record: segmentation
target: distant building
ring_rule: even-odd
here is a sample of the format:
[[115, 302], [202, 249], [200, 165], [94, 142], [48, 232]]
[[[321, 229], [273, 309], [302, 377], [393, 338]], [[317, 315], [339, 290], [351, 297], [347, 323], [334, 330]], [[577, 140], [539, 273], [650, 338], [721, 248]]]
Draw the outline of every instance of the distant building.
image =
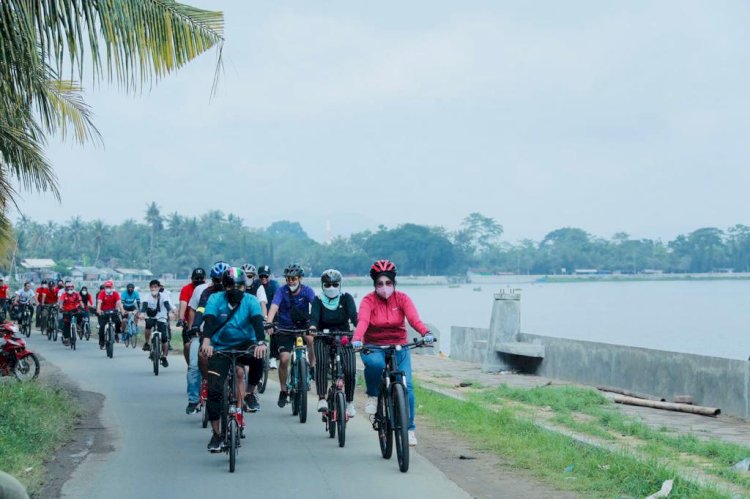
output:
[[118, 279], [129, 281], [149, 280], [153, 278], [153, 274], [150, 270], [144, 269], [121, 268], [117, 268], [116, 271], [119, 275]]
[[597, 269], [575, 269], [574, 272], [575, 275], [595, 275], [599, 272], [598, 271]]
[[71, 277], [76, 280], [96, 281], [101, 279], [101, 273], [99, 268], [90, 266], [74, 266], [71, 270]]
[[57, 278], [57, 273], [53, 270], [56, 265], [55, 260], [45, 258], [37, 259], [29, 258], [31, 259], [24, 259], [20, 265], [26, 272], [21, 276], [22, 280], [28, 280], [38, 282], [44, 279], [53, 279]]

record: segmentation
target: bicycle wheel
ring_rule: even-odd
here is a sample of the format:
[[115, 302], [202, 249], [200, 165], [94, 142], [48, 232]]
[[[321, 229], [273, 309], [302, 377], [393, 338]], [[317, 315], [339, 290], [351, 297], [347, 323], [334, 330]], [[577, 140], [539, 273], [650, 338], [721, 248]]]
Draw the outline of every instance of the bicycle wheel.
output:
[[30, 337], [31, 333], [31, 316], [27, 313], [24, 319], [24, 334], [28, 337]]
[[291, 403], [292, 411], [292, 416], [298, 416], [299, 412], [299, 390], [297, 390], [297, 383], [298, 383], [296, 378], [298, 374], [297, 362], [292, 358], [288, 375], [289, 379], [287, 383]]
[[161, 355], [161, 342], [157, 340], [159, 340], [158, 335], [155, 334], [152, 338], [152, 357], [153, 369], [154, 375], [158, 376], [159, 372], [159, 364]]
[[205, 405], [205, 403], [201, 409], [202, 411], [202, 426], [203, 428], [207, 428], [208, 424], [208, 417], [207, 410]]
[[40, 371], [40, 364], [38, 359], [35, 354], [32, 353], [27, 356], [17, 361], [13, 369], [13, 373], [18, 381], [32, 381], [37, 379]]
[[52, 332], [54, 328], [51, 324], [51, 320], [49, 316], [48, 315], [46, 322], [46, 332], [48, 340], [49, 341], [51, 341], [52, 337]]
[[401, 472], [407, 472], [409, 467], [408, 421], [408, 409], [406, 399], [406, 391], [403, 385], [399, 383], [396, 383], [391, 386], [391, 392], [393, 411], [393, 426], [398, 463]]
[[58, 331], [56, 325], [55, 326], [53, 329], [53, 334], [52, 332], [53, 337], [53, 341], [55, 341], [56, 342], [58, 338]]
[[77, 334], [77, 329], [75, 323], [75, 319], [71, 317], [70, 332], [70, 346], [72, 350], [76, 350]]
[[323, 414], [324, 421], [326, 422], [329, 438], [334, 438], [336, 433], [336, 426], [335, 422], [332, 417], [335, 407], [335, 395], [332, 388], [330, 388], [327, 395], [327, 412]]
[[138, 330], [137, 325], [133, 322], [132, 329], [130, 336], [130, 344], [131, 348], [135, 349], [137, 345], [138, 334]]
[[229, 422], [229, 430], [227, 436], [229, 443], [229, 470], [231, 474], [235, 471], [236, 457], [239, 436], [238, 425], [236, 420], [233, 416]]
[[338, 432], [338, 441], [339, 447], [345, 447], [346, 429], [346, 399], [345, 394], [341, 391], [337, 391], [335, 395], [335, 408], [336, 428]]
[[269, 370], [270, 362], [270, 358], [269, 349], [267, 349], [263, 360], [263, 370], [262, 377], [259, 384], [257, 388], [258, 392], [262, 394], [265, 392], [268, 379]]
[[307, 419], [307, 388], [309, 367], [306, 358], [302, 357], [298, 365], [297, 390], [299, 399], [298, 402], [298, 414], [300, 423], [305, 423]]
[[111, 323], [107, 325], [105, 342], [106, 346], [106, 353], [108, 358], [113, 358], [114, 334], [113, 330], [114, 328]]
[[85, 321], [83, 325], [83, 333], [86, 340], [89, 341], [90, 339], [91, 334], [90, 329], [90, 325], [88, 321]]
[[391, 427], [389, 409], [382, 385], [378, 397], [377, 411], [375, 418], [375, 424], [378, 435], [382, 458], [386, 459], [390, 459], [392, 455], [393, 443], [393, 436]]

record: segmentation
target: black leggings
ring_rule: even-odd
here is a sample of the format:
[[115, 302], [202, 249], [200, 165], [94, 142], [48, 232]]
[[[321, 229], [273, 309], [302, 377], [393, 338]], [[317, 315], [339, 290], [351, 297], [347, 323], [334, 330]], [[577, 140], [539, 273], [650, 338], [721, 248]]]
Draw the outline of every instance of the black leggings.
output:
[[[322, 337], [315, 337], [313, 346], [316, 358], [316, 367], [315, 371], [316, 379], [316, 388], [319, 398], [327, 395], [328, 381], [333, 345], [333, 339]], [[355, 378], [356, 370], [356, 359], [354, 351], [351, 346], [342, 347], [341, 363], [344, 373], [345, 389], [346, 399], [348, 403], [353, 401], [356, 380]]]
[[[214, 421], [219, 419], [221, 415], [221, 406], [223, 387], [231, 365], [231, 359], [223, 355], [215, 354], [208, 360], [208, 394], [206, 408], [209, 421]], [[245, 356], [237, 358], [237, 366], [241, 366], [245, 365], [249, 366], [248, 379], [248, 385], [257, 385], [263, 373], [263, 359], [259, 359], [249, 356]], [[240, 379], [237, 386], [245, 380]]]
[[[104, 330], [109, 318], [107, 314], [102, 313], [102, 314], [98, 316], [99, 330], [99, 345], [101, 346], [105, 345]], [[115, 314], [112, 316], [115, 328], [115, 334], [120, 334], [121, 330], [121, 320], [119, 314]]]

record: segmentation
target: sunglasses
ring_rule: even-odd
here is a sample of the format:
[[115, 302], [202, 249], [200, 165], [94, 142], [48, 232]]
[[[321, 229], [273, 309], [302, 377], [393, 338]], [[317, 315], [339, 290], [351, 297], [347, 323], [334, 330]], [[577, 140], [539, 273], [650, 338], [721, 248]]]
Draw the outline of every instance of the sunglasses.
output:
[[299, 281], [299, 278], [297, 277], [287, 277], [286, 280], [286, 282], [295, 282]]
[[391, 287], [393, 286], [393, 282], [391, 281], [379, 281], [376, 283], [376, 287], [380, 288], [385, 286], [386, 287]]
[[269, 275], [259, 275], [259, 278], [264, 279], [270, 278], [269, 277]]
[[333, 288], [337, 288], [341, 285], [338, 283], [325, 283], [322, 285], [326, 288], [335, 287]]

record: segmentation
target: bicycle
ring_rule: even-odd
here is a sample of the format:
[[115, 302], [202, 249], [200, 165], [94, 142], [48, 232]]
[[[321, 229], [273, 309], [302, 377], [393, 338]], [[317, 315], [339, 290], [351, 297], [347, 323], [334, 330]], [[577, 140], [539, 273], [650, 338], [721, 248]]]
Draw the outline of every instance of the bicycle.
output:
[[114, 318], [118, 315], [117, 311], [112, 310], [110, 311], [103, 311], [102, 313], [107, 319], [105, 326], [105, 337], [104, 335], [105, 342], [105, 346], [106, 354], [108, 358], [113, 358], [113, 351], [115, 340], [115, 323]]
[[137, 322], [135, 318], [136, 311], [129, 311], [126, 326], [123, 332], [123, 343], [126, 347], [129, 346], [132, 348], [136, 348], [137, 344], [138, 327]]
[[57, 313], [58, 307], [55, 305], [49, 305], [47, 310], [46, 325], [46, 331], [48, 340], [57, 341], [58, 333]]
[[65, 326], [65, 319], [69, 320], [69, 345], [72, 350], [76, 350], [76, 345], [78, 336], [76, 315], [78, 311], [72, 311], [63, 313], [64, 321], [64, 328]]
[[291, 400], [292, 414], [299, 417], [300, 423], [305, 423], [307, 419], [307, 394], [309, 383], [309, 367], [307, 353], [307, 347], [305, 341], [304, 336], [309, 334], [308, 329], [289, 329], [279, 328], [274, 325], [275, 333], [295, 337], [295, 343], [293, 351], [291, 355], [289, 372], [287, 378], [287, 390]]
[[315, 333], [316, 336], [322, 336], [331, 339], [330, 350], [330, 365], [329, 370], [331, 381], [327, 394], [327, 409], [321, 417], [324, 422], [330, 438], [334, 438], [338, 432], [338, 441], [339, 447], [345, 447], [346, 427], [349, 418], [346, 412], [346, 401], [344, 372], [341, 357], [341, 352], [344, 347], [342, 340], [345, 336], [349, 340], [353, 333], [344, 331], [325, 331]]
[[159, 323], [157, 322], [152, 329], [151, 344], [150, 358], [153, 364], [153, 369], [154, 375], [158, 376], [159, 372], [159, 365], [161, 358], [162, 343], [161, 336], [161, 332], [159, 332], [158, 327]]
[[90, 316], [88, 312], [85, 311], [81, 313], [81, 330], [79, 334], [79, 340], [84, 338], [89, 342], [91, 334], [90, 323]]
[[382, 374], [377, 399], [377, 413], [371, 417], [372, 427], [378, 434], [381, 452], [383, 459], [391, 459], [394, 439], [396, 446], [398, 464], [401, 472], [407, 472], [409, 467], [409, 448], [408, 439], [409, 409], [405, 373], [399, 370], [396, 364], [396, 353], [404, 349], [410, 349], [429, 346], [424, 340], [415, 338], [413, 342], [403, 345], [379, 346], [367, 345], [362, 348], [362, 352], [366, 353], [376, 350], [385, 351], [385, 367]]
[[28, 338], [31, 334], [31, 309], [32, 305], [25, 305], [21, 315], [20, 326], [21, 333], [25, 335]]
[[237, 358], [244, 356], [253, 356], [255, 349], [255, 344], [246, 350], [238, 350], [234, 349], [219, 351], [215, 351], [213, 355], [222, 355], [230, 359], [230, 365], [228, 374], [223, 388], [221, 417], [220, 421], [221, 433], [224, 437], [223, 451], [229, 453], [229, 470], [231, 474], [235, 471], [236, 459], [237, 451], [240, 446], [240, 439], [243, 438], [242, 432], [245, 425], [244, 420], [241, 403], [237, 400], [237, 382], [236, 374]]

